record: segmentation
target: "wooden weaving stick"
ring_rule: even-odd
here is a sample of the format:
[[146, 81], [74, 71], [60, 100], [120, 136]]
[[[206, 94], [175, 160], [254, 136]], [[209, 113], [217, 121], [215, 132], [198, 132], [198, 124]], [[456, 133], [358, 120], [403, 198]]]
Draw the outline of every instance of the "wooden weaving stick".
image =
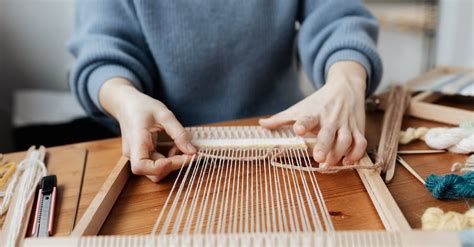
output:
[[390, 92], [388, 96], [387, 104], [383, 119], [381, 137], [378, 148], [376, 158], [377, 162], [382, 162], [382, 171], [385, 175], [385, 182], [390, 182], [394, 176], [396, 159], [399, 138], [399, 134], [401, 129], [403, 117], [406, 108], [410, 101], [410, 95], [403, 86], [395, 86]]

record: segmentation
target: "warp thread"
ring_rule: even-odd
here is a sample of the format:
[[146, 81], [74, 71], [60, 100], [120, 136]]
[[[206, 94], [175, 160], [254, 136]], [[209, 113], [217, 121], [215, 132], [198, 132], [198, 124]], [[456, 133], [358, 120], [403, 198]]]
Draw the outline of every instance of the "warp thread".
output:
[[431, 175], [426, 178], [426, 187], [432, 194], [434, 198], [441, 199], [451, 199], [470, 198], [474, 198], [474, 172], [467, 172], [461, 175], [451, 174], [441, 176]]
[[458, 231], [474, 227], [474, 209], [472, 208], [463, 214], [451, 211], [445, 213], [444, 211], [439, 208], [435, 207], [431, 207], [426, 209], [421, 219], [422, 223], [422, 230], [439, 230]]

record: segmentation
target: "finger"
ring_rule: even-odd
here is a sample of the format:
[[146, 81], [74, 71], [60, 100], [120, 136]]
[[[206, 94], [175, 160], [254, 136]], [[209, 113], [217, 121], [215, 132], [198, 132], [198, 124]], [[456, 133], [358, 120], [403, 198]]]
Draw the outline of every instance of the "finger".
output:
[[316, 143], [313, 152], [313, 157], [317, 162], [322, 163], [326, 161], [326, 157], [333, 145], [334, 140], [335, 136], [335, 128], [333, 127], [322, 127], [318, 134]]
[[343, 165], [351, 165], [360, 160], [364, 155], [366, 151], [367, 145], [367, 141], [365, 137], [360, 131], [357, 130], [353, 132], [353, 142], [352, 147], [350, 151], [343, 160]]
[[154, 161], [150, 157], [150, 153], [154, 150], [151, 135], [147, 130], [143, 129], [139, 129], [132, 132], [129, 137], [130, 143], [130, 157], [132, 172], [137, 175], [147, 175], [151, 173], [150, 171], [154, 166]]
[[180, 154], [180, 150], [175, 146], [174, 146], [168, 151], [168, 155], [167, 156], [169, 157], [174, 156]]
[[167, 134], [172, 138], [179, 149], [184, 153], [189, 154], [193, 154], [196, 152], [196, 148], [191, 144], [191, 136], [184, 128], [179, 122], [171, 111], [167, 110], [158, 115], [158, 120], [160, 124], [162, 124]]
[[336, 165], [349, 150], [351, 146], [352, 142], [352, 135], [348, 128], [347, 127], [343, 127], [337, 131], [336, 141], [332, 149], [328, 155], [327, 158], [326, 162], [327, 166], [332, 166]]
[[307, 116], [298, 119], [293, 126], [294, 132], [298, 135], [303, 135], [317, 127], [319, 124], [319, 118], [316, 116]]
[[262, 127], [270, 129], [274, 129], [284, 125], [286, 125], [295, 121], [295, 120], [294, 116], [291, 116], [291, 112], [290, 109], [286, 109], [288, 110], [283, 111], [268, 118], [264, 118], [259, 120], [259, 123]]
[[181, 168], [188, 165], [191, 160], [192, 156], [186, 155], [178, 155], [173, 157], [158, 159], [155, 163], [155, 172], [156, 172], [153, 177], [152, 181], [157, 182], [161, 180], [171, 173], [172, 172]]

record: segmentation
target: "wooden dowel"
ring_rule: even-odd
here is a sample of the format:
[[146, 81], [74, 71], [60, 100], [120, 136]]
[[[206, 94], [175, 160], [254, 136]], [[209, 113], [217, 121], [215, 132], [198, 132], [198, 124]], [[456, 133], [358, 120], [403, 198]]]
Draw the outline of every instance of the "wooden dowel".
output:
[[73, 219], [71, 222], [71, 233], [74, 229], [76, 224], [78, 212], [79, 211], [80, 201], [81, 198], [84, 181], [85, 172], [87, 164], [88, 156], [88, 149], [85, 149], [84, 152], [84, 158], [82, 168], [80, 181], [78, 191], [76, 198], [76, 203], [74, 211]]
[[398, 149], [397, 154], [431, 154], [444, 153], [447, 151], [445, 150], [399, 150]]
[[424, 185], [426, 184], [424, 179], [406, 162], [401, 156], [397, 155], [397, 161], [409, 172], [416, 178]]

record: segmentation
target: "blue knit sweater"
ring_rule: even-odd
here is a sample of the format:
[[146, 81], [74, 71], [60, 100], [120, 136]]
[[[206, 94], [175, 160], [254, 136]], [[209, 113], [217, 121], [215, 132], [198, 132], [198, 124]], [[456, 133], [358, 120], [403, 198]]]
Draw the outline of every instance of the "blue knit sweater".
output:
[[229, 0], [225, 1], [219, 0], [76, 0], [76, 28], [68, 47], [77, 60], [70, 79], [71, 87], [82, 105], [89, 114], [113, 125], [114, 121], [108, 118], [98, 102], [98, 93], [101, 86], [108, 78], [121, 77], [128, 79], [141, 91], [163, 102], [185, 126], [279, 112], [305, 97], [298, 85], [296, 54], [313, 84], [317, 89], [324, 84], [327, 70], [334, 63], [341, 60], [353, 60], [364, 66], [369, 76], [367, 94], [372, 93], [381, 79], [382, 65], [376, 50], [378, 27], [375, 19], [358, 0]]

